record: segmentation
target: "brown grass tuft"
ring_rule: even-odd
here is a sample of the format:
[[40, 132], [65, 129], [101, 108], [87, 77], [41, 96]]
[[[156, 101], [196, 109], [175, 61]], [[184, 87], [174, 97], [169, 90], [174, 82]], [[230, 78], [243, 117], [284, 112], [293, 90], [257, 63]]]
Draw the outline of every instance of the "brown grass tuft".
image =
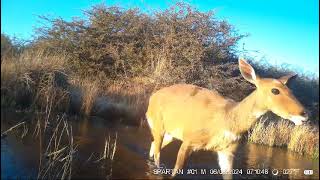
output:
[[248, 139], [250, 142], [272, 146], [287, 146], [289, 150], [302, 154], [310, 155], [315, 158], [319, 158], [319, 129], [314, 126], [295, 126], [287, 120], [281, 120], [277, 122], [267, 122], [266, 119], [262, 119], [256, 123], [249, 132], [249, 136]]
[[84, 115], [90, 116], [91, 114], [92, 109], [94, 105], [94, 103], [99, 94], [100, 86], [99, 80], [83, 79], [85, 80], [81, 80], [79, 85], [80, 85], [81, 88], [83, 93], [82, 100], [82, 104], [81, 109]]
[[289, 142], [288, 145], [288, 149], [292, 150], [301, 154], [307, 154], [311, 155], [315, 158], [319, 158], [319, 129], [315, 127], [307, 126], [298, 126], [294, 127], [291, 133], [291, 137]]
[[58, 108], [66, 110], [69, 101], [68, 98], [68, 93], [66, 90], [67, 83], [66, 62], [67, 57], [63, 55], [47, 56], [40, 52], [38, 53], [34, 53], [26, 51], [17, 58], [13, 59], [6, 59], [1, 61], [1, 97], [5, 98], [1, 101], [1, 106], [24, 106], [20, 108], [30, 107], [30, 105], [38, 106], [47, 111], [53, 108]]

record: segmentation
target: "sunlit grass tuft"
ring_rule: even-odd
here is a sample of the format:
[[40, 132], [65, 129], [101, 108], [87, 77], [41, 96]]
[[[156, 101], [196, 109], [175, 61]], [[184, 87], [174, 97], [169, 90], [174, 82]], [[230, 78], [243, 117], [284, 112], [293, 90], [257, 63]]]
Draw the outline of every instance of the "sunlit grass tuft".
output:
[[263, 144], [271, 146], [285, 146], [290, 150], [296, 152], [300, 154], [306, 154], [311, 156], [314, 158], [319, 158], [319, 129], [315, 126], [309, 126], [305, 125], [301, 126], [295, 126], [287, 120], [281, 120], [277, 122], [268, 122], [267, 117], [266, 119], [262, 119], [255, 124], [249, 132], [248, 141], [259, 144]]

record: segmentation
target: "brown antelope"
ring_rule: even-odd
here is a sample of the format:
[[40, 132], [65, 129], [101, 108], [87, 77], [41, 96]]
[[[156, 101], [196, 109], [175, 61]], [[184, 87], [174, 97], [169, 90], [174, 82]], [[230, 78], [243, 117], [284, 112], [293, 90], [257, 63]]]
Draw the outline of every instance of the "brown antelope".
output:
[[[146, 115], [154, 140], [151, 144], [149, 156], [154, 158], [155, 163], [159, 168], [160, 162], [160, 150], [173, 140], [173, 138], [180, 139], [182, 143], [178, 153], [176, 163], [172, 175], [175, 176], [178, 170], [182, 168], [187, 157], [193, 152], [201, 149], [217, 151], [219, 164], [222, 172], [229, 171], [232, 169], [232, 162], [238, 140], [241, 134], [247, 131], [259, 117], [268, 111], [271, 111], [281, 117], [293, 121], [296, 125], [300, 125], [309, 118], [304, 108], [294, 96], [286, 85], [287, 81], [295, 75], [284, 76], [278, 79], [266, 78], [262, 78], [257, 75], [251, 65], [242, 59], [239, 59], [239, 68], [242, 75], [245, 79], [256, 86], [256, 90], [240, 102], [236, 102], [230, 99], [225, 98], [215, 91], [193, 85], [185, 84], [178, 84], [163, 88], [156, 92], [150, 97], [148, 109]], [[232, 175], [224, 175], [224, 178], [232, 178]]]

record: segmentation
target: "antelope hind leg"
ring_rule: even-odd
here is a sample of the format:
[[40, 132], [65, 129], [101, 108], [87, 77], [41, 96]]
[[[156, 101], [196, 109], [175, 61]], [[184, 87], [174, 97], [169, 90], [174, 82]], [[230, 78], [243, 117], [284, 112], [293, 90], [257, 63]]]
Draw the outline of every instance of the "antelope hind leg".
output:
[[179, 169], [182, 169], [185, 162], [187, 158], [188, 158], [192, 151], [191, 147], [187, 144], [186, 143], [182, 143], [181, 147], [180, 148], [178, 153], [176, 162], [172, 175], [172, 177], [176, 176], [177, 173]]
[[[173, 141], [173, 137], [170, 135], [166, 133], [164, 136], [163, 141], [161, 146], [161, 150], [162, 149], [171, 142]], [[152, 158], [154, 156], [155, 146], [154, 140], [151, 144], [149, 153], [149, 157]]]

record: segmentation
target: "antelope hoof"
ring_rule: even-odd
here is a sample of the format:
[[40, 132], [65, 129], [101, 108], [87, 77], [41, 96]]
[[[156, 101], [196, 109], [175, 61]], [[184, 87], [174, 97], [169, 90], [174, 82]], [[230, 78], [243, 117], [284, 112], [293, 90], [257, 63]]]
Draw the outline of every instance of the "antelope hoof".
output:
[[154, 157], [155, 165], [158, 167], [156, 168], [160, 168], [160, 154], [158, 153], [159, 154], [155, 154]]
[[151, 145], [149, 154], [149, 158], [151, 158], [151, 160], [154, 155], [154, 142], [152, 142]]
[[177, 169], [174, 169], [172, 174], [171, 177], [172, 178], [174, 178], [175, 177], [177, 173]]

